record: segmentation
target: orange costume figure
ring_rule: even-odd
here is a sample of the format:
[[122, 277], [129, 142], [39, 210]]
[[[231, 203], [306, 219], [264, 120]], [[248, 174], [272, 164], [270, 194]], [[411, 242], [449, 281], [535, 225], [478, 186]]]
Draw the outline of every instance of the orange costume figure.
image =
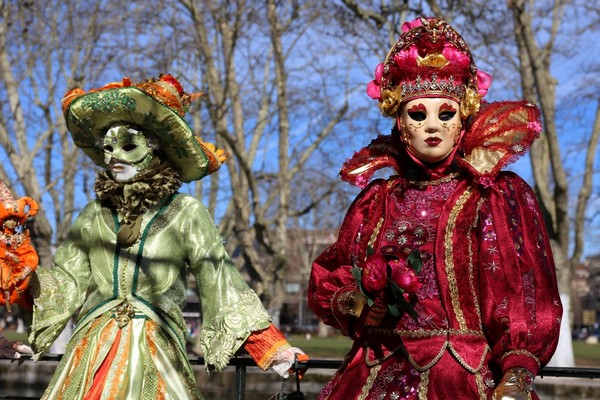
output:
[[23, 197], [9, 203], [5, 202], [0, 205], [0, 220], [2, 224], [2, 232], [0, 238], [0, 283], [1, 287], [0, 304], [5, 304], [8, 311], [12, 313], [12, 304], [18, 304], [28, 309], [32, 308], [31, 299], [24, 293], [29, 285], [30, 275], [37, 267], [39, 259], [37, 253], [31, 244], [29, 230], [24, 226], [27, 219], [37, 214], [38, 208], [36, 201], [29, 197]]

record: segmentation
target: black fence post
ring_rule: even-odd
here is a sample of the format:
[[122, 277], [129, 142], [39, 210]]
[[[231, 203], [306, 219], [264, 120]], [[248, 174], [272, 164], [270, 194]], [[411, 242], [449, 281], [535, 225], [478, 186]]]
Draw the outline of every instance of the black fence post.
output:
[[236, 365], [236, 400], [245, 400], [245, 394], [246, 372], [246, 366], [240, 363]]

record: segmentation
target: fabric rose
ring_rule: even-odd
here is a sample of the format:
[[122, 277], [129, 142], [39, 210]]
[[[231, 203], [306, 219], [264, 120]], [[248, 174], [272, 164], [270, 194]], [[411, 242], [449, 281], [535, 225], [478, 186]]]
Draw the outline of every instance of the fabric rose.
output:
[[489, 88], [492, 82], [492, 79], [491, 75], [483, 71], [479, 70], [478, 69], [477, 74], [478, 94], [482, 96], [483, 98], [487, 93]]
[[418, 18], [412, 21], [407, 21], [403, 24], [401, 28], [403, 33], [405, 33], [417, 27], [422, 25], [420, 18]]
[[422, 285], [417, 276], [414, 270], [401, 261], [397, 260], [394, 260], [389, 262], [391, 269], [391, 278], [404, 292], [409, 293], [415, 293]]
[[375, 79], [370, 82], [367, 86], [367, 95], [373, 99], [381, 100], [381, 94], [380, 92], [382, 79], [383, 69], [383, 62], [377, 65], [375, 72]]
[[387, 262], [383, 256], [379, 254], [373, 254], [368, 257], [365, 262], [362, 269], [362, 284], [365, 290], [371, 293], [377, 293], [383, 290], [387, 283]]
[[494, 184], [494, 178], [489, 174], [482, 174], [478, 179], [479, 185], [480, 183], [483, 187], [488, 188], [492, 187]]

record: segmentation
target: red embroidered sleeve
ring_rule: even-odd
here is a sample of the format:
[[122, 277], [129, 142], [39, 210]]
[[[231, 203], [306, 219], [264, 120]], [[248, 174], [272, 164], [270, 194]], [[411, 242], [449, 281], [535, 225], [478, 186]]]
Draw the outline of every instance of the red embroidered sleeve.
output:
[[513, 367], [524, 367], [536, 374], [542, 366], [546, 364], [554, 353], [558, 341], [562, 311], [557, 285], [555, 268], [547, 234], [534, 193], [524, 181], [514, 174], [506, 173], [501, 176], [492, 187], [487, 201], [483, 203], [480, 216], [481, 232], [480, 253], [481, 309], [484, 326], [494, 357], [505, 371]]
[[309, 281], [308, 296], [308, 304], [323, 322], [340, 330], [343, 334], [351, 337], [355, 335], [355, 326], [356, 318], [349, 313], [349, 303], [353, 293], [358, 290], [357, 285], [351, 271], [357, 260], [361, 260], [365, 257], [369, 240], [382, 214], [388, 182], [380, 179], [370, 184], [355, 200], [347, 213], [341, 226], [337, 241], [324, 251], [313, 263]]

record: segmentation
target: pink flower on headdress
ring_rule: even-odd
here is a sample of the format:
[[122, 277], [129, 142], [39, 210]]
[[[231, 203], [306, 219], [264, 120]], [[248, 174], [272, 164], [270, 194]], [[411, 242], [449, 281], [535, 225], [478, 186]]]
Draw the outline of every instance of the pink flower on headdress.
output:
[[367, 86], [367, 92], [368, 96], [372, 98], [377, 100], [381, 100], [381, 96], [380, 91], [381, 84], [383, 71], [383, 62], [377, 65], [375, 72], [375, 79], [369, 82]]
[[446, 43], [443, 48], [442, 53], [447, 60], [452, 64], [457, 65], [466, 70], [470, 66], [470, 61], [469, 56], [458, 49], [451, 43]]
[[492, 82], [492, 76], [487, 73], [481, 70], [478, 70], [477, 73], [478, 90], [478, 94], [482, 96], [483, 98], [487, 93], [488, 89], [490, 86]]
[[[417, 59], [419, 55], [418, 49], [415, 45], [409, 48], [399, 52], [394, 56], [394, 61], [395, 65], [400, 67], [402, 69], [407, 69], [410, 65], [410, 68], [416, 68], [417, 64]], [[410, 72], [416, 72], [414, 69]]]
[[417, 27], [422, 25], [420, 18], [418, 18], [412, 21], [408, 21], [403, 24], [401, 28], [403, 33], [405, 33]]

